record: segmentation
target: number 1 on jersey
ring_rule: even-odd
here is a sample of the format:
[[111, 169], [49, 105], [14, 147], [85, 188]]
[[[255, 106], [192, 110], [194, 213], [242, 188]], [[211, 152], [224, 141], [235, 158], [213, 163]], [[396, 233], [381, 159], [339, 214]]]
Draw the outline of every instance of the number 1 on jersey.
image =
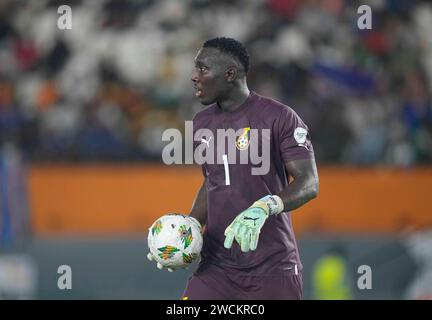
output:
[[224, 165], [225, 175], [225, 185], [230, 185], [230, 177], [229, 172], [228, 159], [226, 154], [225, 153], [222, 157]]

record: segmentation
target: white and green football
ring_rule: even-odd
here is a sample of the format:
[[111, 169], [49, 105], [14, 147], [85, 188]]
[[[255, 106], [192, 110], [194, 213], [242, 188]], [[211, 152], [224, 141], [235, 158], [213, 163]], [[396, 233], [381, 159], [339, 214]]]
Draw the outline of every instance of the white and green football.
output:
[[174, 214], [165, 215], [156, 220], [149, 229], [148, 236], [148, 246], [151, 254], [154, 260], [164, 267], [172, 269], [185, 268], [199, 257], [203, 241], [201, 231], [201, 227], [198, 221], [186, 215], [178, 214]]

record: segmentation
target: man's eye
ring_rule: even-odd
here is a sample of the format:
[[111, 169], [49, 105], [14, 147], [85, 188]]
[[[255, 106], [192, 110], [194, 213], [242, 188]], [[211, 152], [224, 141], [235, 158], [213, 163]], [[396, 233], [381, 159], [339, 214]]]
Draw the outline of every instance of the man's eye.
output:
[[200, 72], [205, 72], [207, 70], [206, 67], [201, 67], [199, 68]]

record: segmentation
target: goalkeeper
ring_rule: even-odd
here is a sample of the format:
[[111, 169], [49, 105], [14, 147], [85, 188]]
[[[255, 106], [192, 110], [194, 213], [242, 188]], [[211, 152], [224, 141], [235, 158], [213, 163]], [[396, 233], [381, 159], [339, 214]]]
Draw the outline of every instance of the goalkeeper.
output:
[[[318, 178], [313, 149], [307, 127], [298, 115], [290, 108], [272, 99], [260, 95], [248, 89], [246, 79], [249, 68], [249, 55], [241, 43], [231, 38], [215, 38], [205, 42], [195, 58], [195, 70], [192, 75], [196, 96], [206, 108], [196, 114], [193, 120], [194, 134], [199, 130], [206, 129], [216, 137], [216, 130], [230, 128], [244, 132], [236, 141], [236, 159], [247, 150], [253, 136], [248, 133], [253, 129], [268, 129], [270, 133], [270, 154], [263, 154], [264, 148], [258, 152], [269, 158], [269, 171], [263, 175], [253, 175], [251, 169], [257, 165], [224, 163], [217, 161], [202, 164], [204, 180], [191, 209], [190, 215], [198, 220], [205, 227], [203, 247], [199, 267], [189, 280], [184, 295], [184, 299], [302, 299], [303, 290], [300, 258], [291, 222], [290, 212], [316, 197], [318, 193]], [[231, 148], [225, 142], [208, 138], [196, 143], [195, 148], [202, 144], [202, 148]]]

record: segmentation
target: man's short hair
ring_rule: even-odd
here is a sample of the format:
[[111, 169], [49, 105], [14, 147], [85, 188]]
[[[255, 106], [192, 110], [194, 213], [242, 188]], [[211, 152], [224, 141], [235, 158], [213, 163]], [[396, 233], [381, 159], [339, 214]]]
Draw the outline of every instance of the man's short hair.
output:
[[204, 48], [214, 48], [218, 49], [223, 52], [227, 53], [238, 59], [243, 66], [246, 73], [249, 71], [249, 62], [250, 58], [247, 50], [242, 43], [234, 39], [225, 37], [219, 37], [207, 40], [203, 45]]

